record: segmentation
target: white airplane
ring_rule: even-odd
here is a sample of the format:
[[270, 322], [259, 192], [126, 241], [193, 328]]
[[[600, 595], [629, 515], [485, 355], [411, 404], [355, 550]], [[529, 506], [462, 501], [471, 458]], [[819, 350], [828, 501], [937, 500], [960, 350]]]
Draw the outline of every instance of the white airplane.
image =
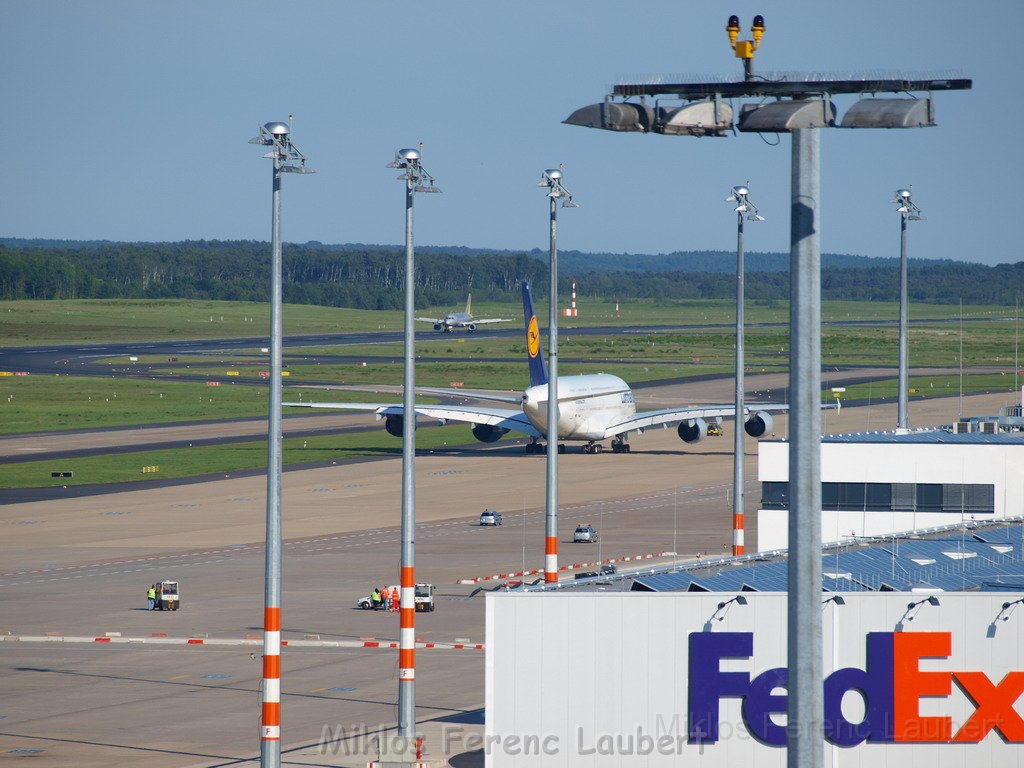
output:
[[477, 325], [511, 321], [512, 319], [497, 318], [483, 319], [474, 319], [471, 310], [472, 297], [469, 293], [465, 311], [448, 313], [444, 318], [438, 318], [416, 317], [415, 321], [432, 323], [435, 330], [450, 334], [455, 328], [465, 328], [470, 332], [475, 332]]
[[[642, 434], [648, 427], [677, 425], [677, 434], [685, 443], [698, 443], [708, 435], [709, 422], [719, 426], [723, 417], [735, 418], [735, 406], [713, 405], [637, 412], [633, 391], [620, 377], [602, 373], [558, 377], [558, 441], [582, 441], [584, 453], [600, 453], [603, 449], [601, 441], [610, 439], [613, 453], [629, 453], [628, 437], [632, 433]], [[515, 404], [517, 408], [456, 405], [415, 405], [416, 416], [445, 422], [452, 421], [472, 424], [473, 437], [484, 443], [494, 443], [509, 432], [518, 432], [532, 438], [526, 446], [526, 453], [545, 453], [545, 446], [537, 441], [547, 435], [548, 379], [540, 347], [540, 335], [528, 284], [523, 281], [522, 288], [530, 380], [530, 385], [519, 397], [490, 393], [468, 393], [422, 387], [421, 391]], [[384, 421], [386, 431], [397, 437], [403, 436], [403, 404], [288, 402], [286, 406], [375, 411], [377, 421]], [[769, 412], [788, 410], [787, 404], [749, 403], [744, 412], [744, 429], [751, 437], [759, 437], [771, 431], [774, 422]], [[559, 444], [559, 451], [564, 452], [566, 446]]]

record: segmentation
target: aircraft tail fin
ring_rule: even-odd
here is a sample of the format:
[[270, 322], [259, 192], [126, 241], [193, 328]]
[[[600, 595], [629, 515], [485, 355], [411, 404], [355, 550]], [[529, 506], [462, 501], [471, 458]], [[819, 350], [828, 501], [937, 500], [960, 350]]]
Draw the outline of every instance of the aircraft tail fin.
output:
[[522, 294], [527, 345], [528, 360], [531, 386], [546, 384], [548, 380], [540, 345], [540, 335], [538, 323], [528, 283], [525, 280], [522, 284]]
[[472, 298], [471, 293], [467, 295], [467, 301], [465, 311], [467, 315], [472, 315], [471, 306], [472, 302]]

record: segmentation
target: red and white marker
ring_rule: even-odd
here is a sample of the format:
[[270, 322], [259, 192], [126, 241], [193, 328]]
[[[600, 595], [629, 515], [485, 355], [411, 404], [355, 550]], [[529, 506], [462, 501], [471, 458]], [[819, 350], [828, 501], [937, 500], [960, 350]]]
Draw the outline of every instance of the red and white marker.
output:
[[400, 626], [399, 649], [399, 685], [414, 683], [415, 678], [415, 579], [413, 567], [402, 567], [400, 577]]
[[266, 607], [264, 623], [264, 644], [262, 696], [261, 741], [280, 741], [281, 711], [280, 684], [281, 673], [280, 638], [280, 607]]
[[743, 512], [733, 513], [733, 537], [732, 552], [733, 556], [740, 556], [745, 554], [744, 531], [745, 525], [744, 520], [744, 516]]
[[571, 301], [571, 307], [563, 310], [563, 315], [567, 317], [577, 317], [578, 315], [576, 296], [576, 285], [575, 280], [572, 282]]

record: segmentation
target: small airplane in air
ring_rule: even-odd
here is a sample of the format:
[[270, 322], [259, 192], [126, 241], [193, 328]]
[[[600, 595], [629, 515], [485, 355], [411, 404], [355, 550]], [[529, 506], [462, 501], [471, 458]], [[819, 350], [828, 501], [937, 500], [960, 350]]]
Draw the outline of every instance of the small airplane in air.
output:
[[[637, 412], [633, 392], [626, 382], [616, 376], [602, 373], [560, 376], [557, 383], [559, 452], [565, 452], [561, 441], [583, 441], [583, 453], [600, 453], [603, 449], [602, 441], [610, 439], [612, 453], [630, 452], [629, 435], [657, 426], [665, 428], [675, 425], [680, 439], [687, 443], [698, 443], [708, 435], [709, 425], [719, 426], [723, 417], [735, 418], [735, 406], [712, 405]], [[548, 378], [540, 346], [540, 334], [528, 283], [522, 282], [522, 288], [530, 384], [519, 397], [493, 393], [469, 393], [422, 387], [420, 391], [505, 403], [516, 407], [490, 407], [459, 405], [415, 405], [416, 416], [446, 423], [450, 421], [472, 424], [472, 435], [481, 442], [494, 443], [511, 431], [529, 436], [526, 453], [544, 453], [546, 449], [540, 441], [547, 433]], [[403, 404], [288, 402], [286, 406], [374, 411], [378, 421], [383, 421], [387, 432], [397, 437], [403, 437]], [[771, 431], [774, 422], [769, 412], [789, 410], [786, 404], [749, 403], [744, 407], [744, 430], [752, 437], [760, 437]]]
[[471, 309], [472, 297], [470, 293], [467, 298], [465, 311], [452, 312], [441, 318], [416, 317], [415, 321], [432, 323], [434, 330], [449, 334], [456, 328], [466, 328], [470, 333], [475, 332], [477, 325], [511, 321], [512, 319], [497, 318], [479, 319], [473, 318]]

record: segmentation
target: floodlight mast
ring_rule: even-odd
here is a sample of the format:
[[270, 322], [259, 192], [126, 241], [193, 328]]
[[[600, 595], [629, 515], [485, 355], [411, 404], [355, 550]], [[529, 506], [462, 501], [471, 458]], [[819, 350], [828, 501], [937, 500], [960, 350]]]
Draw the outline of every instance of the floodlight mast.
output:
[[415, 488], [415, 363], [414, 298], [413, 200], [416, 192], [439, 193], [432, 176], [422, 167], [420, 150], [407, 148], [398, 150], [393, 161], [385, 167], [404, 170], [398, 177], [406, 185], [405, 248], [405, 282], [403, 412], [402, 509], [401, 525], [399, 675], [398, 694], [398, 735], [409, 741], [415, 736]]
[[562, 184], [562, 171], [558, 169], [546, 169], [536, 186], [548, 189], [549, 209], [549, 301], [548, 399], [547, 410], [545, 548], [544, 583], [556, 583], [558, 579], [558, 439], [558, 352], [557, 249], [557, 201], [562, 198], [562, 207], [569, 208], [579, 207], [572, 201], [572, 195]]
[[908, 304], [908, 267], [907, 244], [907, 221], [922, 219], [920, 209], [911, 201], [911, 192], [909, 188], [901, 188], [895, 192], [892, 202], [898, 205], [897, 211], [900, 215], [901, 231], [900, 260], [899, 348], [898, 355], [898, 412], [897, 429], [906, 431], [909, 427], [908, 404], [909, 385]]
[[280, 225], [281, 213], [281, 174], [287, 172], [308, 174], [315, 172], [306, 165], [306, 157], [291, 143], [289, 124], [282, 122], [269, 122], [260, 127], [258, 134], [248, 143], [272, 147], [263, 157], [273, 160], [272, 191], [272, 228], [270, 376], [265, 564], [263, 675], [262, 673], [260, 736], [261, 768], [279, 768], [281, 761], [280, 637], [282, 533], [281, 529], [282, 419], [282, 246]]
[[[905, 128], [935, 125], [931, 94], [936, 91], [971, 89], [972, 80], [952, 78], [932, 79], [901, 78], [785, 80], [753, 79], [752, 67], [745, 66], [746, 79], [735, 82], [649, 82], [616, 85], [602, 103], [577, 109], [563, 122], [621, 132], [634, 131], [672, 135], [728, 135], [732, 117], [710, 130], [700, 121], [688, 123], [676, 119], [689, 104], [677, 111], [628, 101], [631, 97], [670, 97], [689, 103], [748, 97], [758, 98], [760, 102], [744, 104], [736, 127], [740, 132], [789, 133], [793, 135], [791, 184], [790, 429], [789, 474], [788, 658], [789, 678], [787, 745], [787, 765], [792, 768], [822, 765], [823, 752], [822, 632], [820, 610], [821, 571], [820, 462], [820, 199], [819, 164], [820, 128]], [[862, 98], [837, 125], [832, 95], [855, 94], [865, 97], [880, 93], [907, 94], [927, 92], [927, 98]], [[735, 53], [746, 62], [764, 29], [763, 17], [753, 28], [755, 40]], [[731, 43], [735, 43], [739, 33], [738, 18], [727, 23]], [[703, 742], [702, 733], [690, 732], [691, 743]]]
[[744, 377], [744, 329], [745, 325], [744, 252], [744, 220], [763, 221], [756, 207], [749, 199], [749, 189], [745, 186], [735, 186], [725, 201], [734, 203], [737, 216], [737, 247], [736, 330], [736, 349], [734, 447], [733, 529], [732, 554], [736, 556], [745, 555], [745, 499], [744, 486], [745, 462], [744, 439], [745, 432]]

